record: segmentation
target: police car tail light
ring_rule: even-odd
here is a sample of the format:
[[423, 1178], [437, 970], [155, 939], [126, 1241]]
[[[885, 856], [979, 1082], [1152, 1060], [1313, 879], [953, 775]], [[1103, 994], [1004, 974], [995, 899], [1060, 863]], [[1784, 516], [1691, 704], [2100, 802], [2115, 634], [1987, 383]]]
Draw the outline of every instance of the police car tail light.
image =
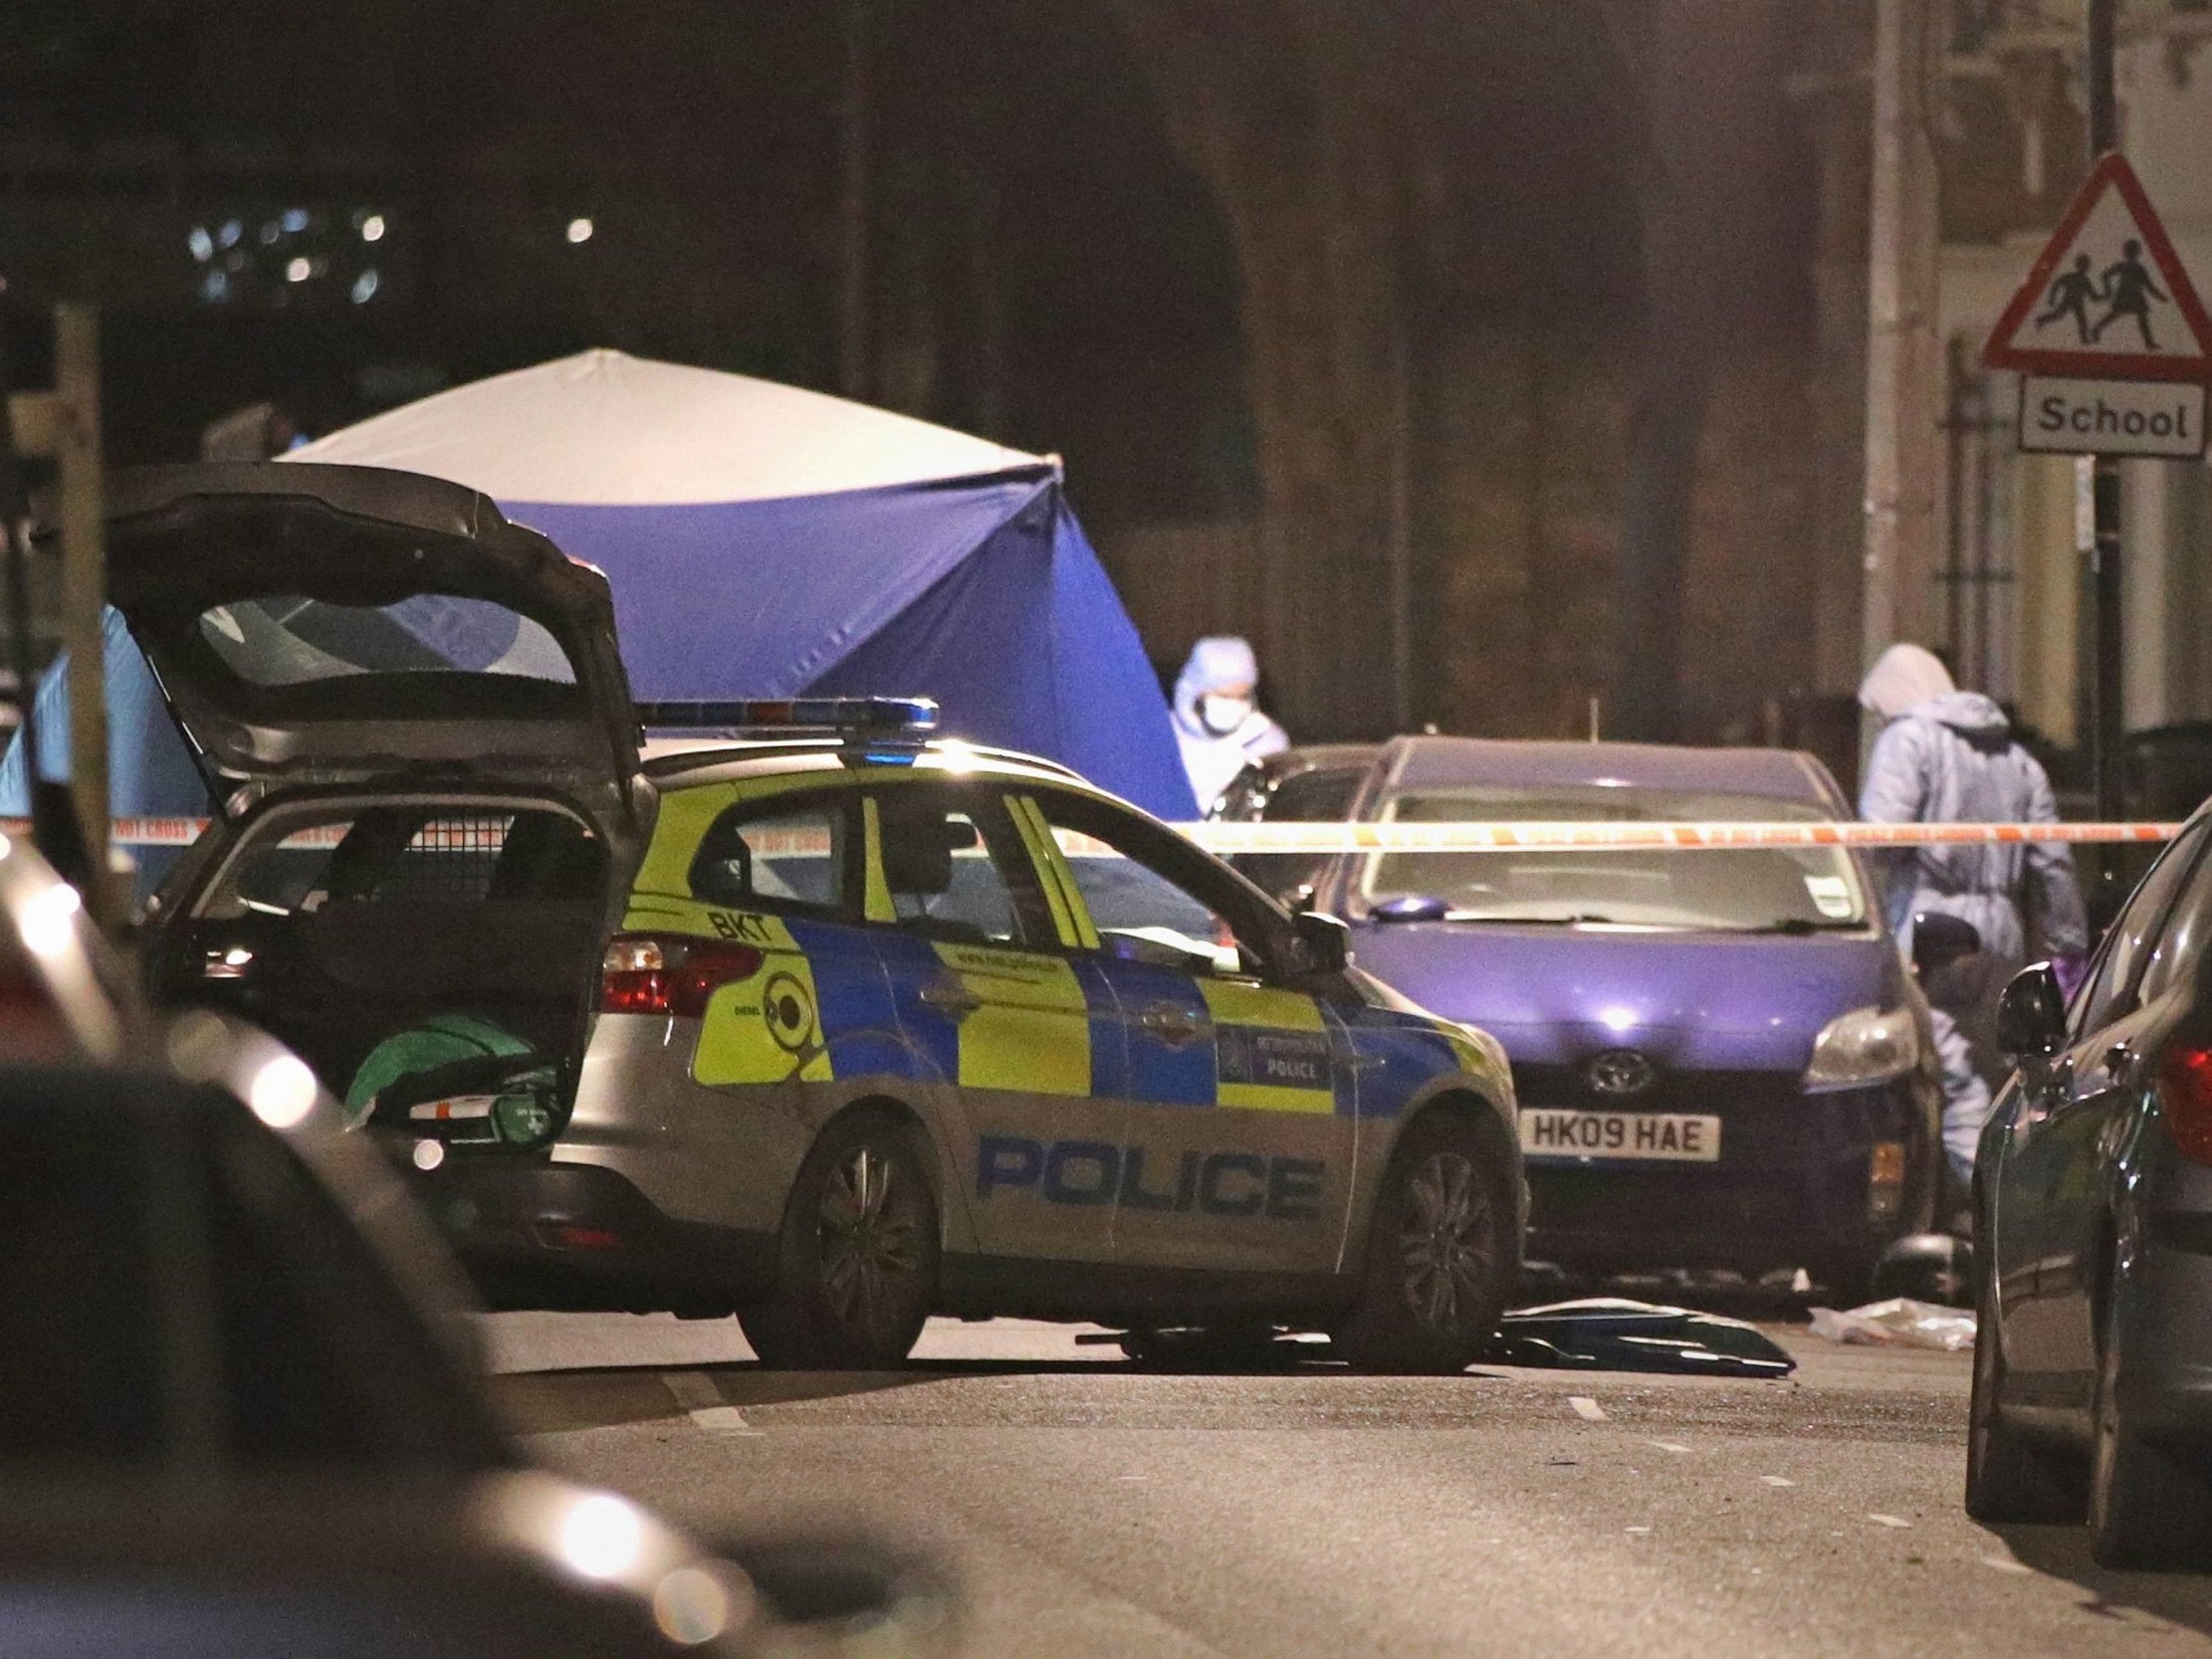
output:
[[2157, 1095], [2166, 1126], [2178, 1149], [2193, 1161], [2212, 1164], [2212, 1049], [2178, 1045], [2169, 1051], [2158, 1075]]
[[655, 935], [621, 934], [610, 941], [603, 959], [599, 1009], [604, 1013], [699, 1017], [717, 988], [753, 977], [764, 964], [763, 952], [753, 947], [729, 942]]

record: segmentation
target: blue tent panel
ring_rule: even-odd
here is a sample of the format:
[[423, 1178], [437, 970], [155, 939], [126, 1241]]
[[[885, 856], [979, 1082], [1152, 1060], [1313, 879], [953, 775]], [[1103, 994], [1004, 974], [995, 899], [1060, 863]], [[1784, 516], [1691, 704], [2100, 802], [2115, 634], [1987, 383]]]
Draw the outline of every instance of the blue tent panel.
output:
[[[633, 689], [643, 700], [710, 700], [818, 694], [930, 695], [943, 704], [948, 733], [1052, 757], [1165, 818], [1195, 816], [1165, 704], [1129, 618], [1070, 510], [1054, 471], [1035, 471], [758, 503], [613, 507], [513, 503], [503, 510], [607, 571]], [[206, 791], [163, 708], [151, 675], [117, 616], [108, 622], [111, 798], [117, 815], [190, 815], [207, 810]], [[467, 622], [435, 604], [402, 620], [420, 638], [468, 660], [496, 655], [508, 641], [476, 639]], [[43, 730], [58, 734], [41, 761], [50, 776], [66, 776], [67, 696], [59, 663], [38, 692]], [[0, 771], [0, 807], [27, 811], [20, 753], [12, 746]]]
[[502, 503], [502, 512], [603, 569], [612, 585], [627, 669], [637, 696], [646, 701], [795, 695], [894, 619], [1041, 493], [1054, 489], [1046, 476], [1000, 476], [761, 502], [632, 506]]
[[[210, 808], [208, 791], [169, 716], [153, 676], [118, 613], [110, 608], [105, 614], [105, 680], [109, 710], [110, 794], [112, 813], [118, 816], [204, 815]], [[41, 742], [41, 774], [50, 781], [66, 783], [70, 774], [70, 711], [66, 658], [58, 658], [41, 679], [34, 706]], [[29, 812], [25, 753], [20, 739], [11, 739], [0, 762], [0, 815], [21, 816]]]
[[[111, 609], [104, 615], [105, 681], [108, 702], [111, 810], [116, 816], [202, 816], [212, 809], [207, 788], [177, 731], [150, 671], [117, 611]], [[70, 708], [66, 656], [52, 664], [40, 681], [33, 708], [40, 738], [40, 770], [48, 781], [66, 782], [70, 774]], [[0, 760], [0, 815], [24, 817], [30, 810], [25, 749], [19, 736], [11, 738]], [[151, 893], [182, 854], [182, 848], [131, 848], [137, 869], [137, 891], [141, 897]]]
[[884, 630], [806, 689], [824, 695], [933, 695], [943, 704], [945, 730], [976, 741], [1049, 756], [1161, 816], [1179, 820], [1196, 817], [1196, 804], [1169, 730], [1166, 703], [1135, 630], [1063, 496], [1053, 486]]

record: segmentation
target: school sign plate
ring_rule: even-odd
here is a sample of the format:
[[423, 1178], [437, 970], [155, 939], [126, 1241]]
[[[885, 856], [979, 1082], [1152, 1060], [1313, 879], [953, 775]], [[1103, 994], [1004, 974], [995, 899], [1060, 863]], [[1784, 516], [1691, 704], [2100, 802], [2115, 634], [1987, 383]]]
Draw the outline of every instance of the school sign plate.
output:
[[2028, 375], [2021, 378], [2018, 448], [2032, 452], [2195, 459], [2205, 452], [2206, 389], [2203, 385], [2117, 380], [2084, 380]]
[[2206, 383], [2212, 380], [2212, 321], [2137, 178], [2116, 152], [2099, 160], [1993, 330], [1983, 355], [1988, 367], [2021, 373], [2020, 448], [2032, 451], [2193, 459], [2205, 452]]

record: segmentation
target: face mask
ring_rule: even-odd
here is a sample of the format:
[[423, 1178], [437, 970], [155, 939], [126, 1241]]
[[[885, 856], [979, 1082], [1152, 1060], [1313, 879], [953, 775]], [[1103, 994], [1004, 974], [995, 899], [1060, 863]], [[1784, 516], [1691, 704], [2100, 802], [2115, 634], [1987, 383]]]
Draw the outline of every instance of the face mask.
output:
[[1217, 735], [1226, 735], [1232, 732], [1253, 713], [1255, 705], [1251, 698], [1215, 695], [1206, 695], [1199, 700], [1199, 711], [1202, 722], [1209, 730]]

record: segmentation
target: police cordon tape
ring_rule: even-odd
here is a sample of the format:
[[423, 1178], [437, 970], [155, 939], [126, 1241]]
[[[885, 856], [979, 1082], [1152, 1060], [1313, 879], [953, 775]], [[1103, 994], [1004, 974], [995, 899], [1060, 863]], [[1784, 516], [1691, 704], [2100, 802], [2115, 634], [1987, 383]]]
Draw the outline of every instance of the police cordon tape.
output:
[[[1708, 822], [1205, 822], [1174, 826], [1197, 843], [1219, 855], [1610, 850], [1714, 850], [1833, 847], [1865, 850], [1929, 846], [2056, 844], [2156, 844], [2172, 839], [2182, 827], [2177, 822], [1878, 824], [1844, 821]], [[115, 818], [110, 840], [121, 847], [185, 847], [203, 834], [210, 820], [186, 816]], [[433, 824], [423, 834], [456, 850], [489, 849], [480, 826], [443, 832]], [[329, 823], [287, 836], [289, 845], [336, 844], [347, 826]], [[1109, 854], [1111, 849], [1061, 831], [1062, 844], [1076, 856]], [[25, 818], [0, 819], [0, 831], [19, 836], [30, 828]]]
[[1398, 822], [1336, 823], [1211, 822], [1177, 827], [1217, 855], [1611, 850], [1715, 850], [1824, 847], [1875, 849], [1931, 846], [2119, 843], [2155, 844], [2172, 839], [2182, 827], [2177, 823], [1993, 823], [1881, 824], [1847, 821], [1707, 822], [1564, 821], [1488, 822]]

